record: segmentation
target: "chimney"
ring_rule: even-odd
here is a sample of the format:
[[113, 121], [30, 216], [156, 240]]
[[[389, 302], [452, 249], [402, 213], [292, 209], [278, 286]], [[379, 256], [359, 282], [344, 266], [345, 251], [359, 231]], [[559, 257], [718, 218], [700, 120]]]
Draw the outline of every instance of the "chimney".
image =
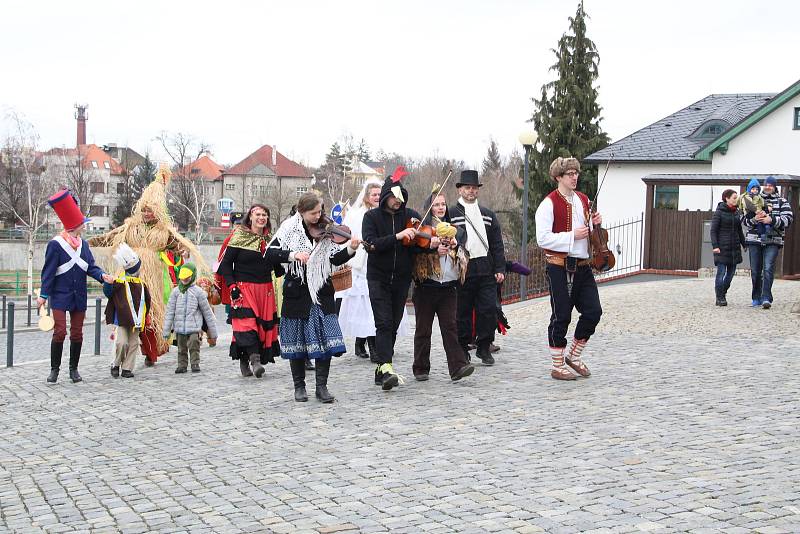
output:
[[88, 120], [88, 116], [86, 112], [88, 105], [86, 104], [76, 104], [74, 106], [76, 110], [74, 115], [77, 121], [77, 141], [76, 146], [85, 145], [86, 143], [86, 121]]
[[277, 164], [277, 149], [276, 145], [272, 145], [272, 165], [274, 168]]

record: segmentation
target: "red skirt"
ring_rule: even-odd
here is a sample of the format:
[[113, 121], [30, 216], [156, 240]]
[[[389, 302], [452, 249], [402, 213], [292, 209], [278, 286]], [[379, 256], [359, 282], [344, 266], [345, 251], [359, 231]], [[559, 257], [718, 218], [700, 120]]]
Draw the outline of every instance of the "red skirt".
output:
[[279, 319], [276, 306], [274, 290], [272, 282], [263, 283], [239, 282], [237, 284], [241, 292], [243, 303], [240, 308], [231, 308], [230, 317], [233, 332], [233, 336], [230, 348], [230, 358], [237, 360], [243, 358], [248, 359], [250, 355], [259, 354], [261, 363], [274, 363], [276, 357], [280, 356], [280, 345], [278, 340], [279, 324]]

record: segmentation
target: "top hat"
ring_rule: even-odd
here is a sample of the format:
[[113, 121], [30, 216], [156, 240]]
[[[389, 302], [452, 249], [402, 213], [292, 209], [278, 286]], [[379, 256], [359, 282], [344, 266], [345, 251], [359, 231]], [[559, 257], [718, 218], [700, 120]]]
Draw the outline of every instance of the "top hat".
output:
[[465, 185], [470, 185], [480, 187], [483, 185], [479, 180], [479, 176], [477, 170], [465, 170], [461, 171], [459, 180], [458, 180], [455, 185], [457, 188]]
[[84, 216], [79, 207], [77, 200], [68, 189], [63, 189], [53, 195], [48, 199], [48, 203], [53, 209], [67, 231], [72, 230], [91, 220], [90, 218]]

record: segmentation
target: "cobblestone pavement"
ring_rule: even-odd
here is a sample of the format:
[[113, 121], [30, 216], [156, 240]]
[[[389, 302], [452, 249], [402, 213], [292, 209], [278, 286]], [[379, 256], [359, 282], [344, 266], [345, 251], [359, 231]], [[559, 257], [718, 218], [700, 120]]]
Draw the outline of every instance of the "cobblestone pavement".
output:
[[[799, 316], [788, 311], [800, 297], [800, 283], [779, 281], [775, 285], [776, 303], [772, 310], [749, 309], [748, 280], [736, 278], [727, 309], [713, 307], [713, 281], [693, 279], [600, 287], [605, 313], [599, 332], [586, 349], [593, 377], [569, 383], [550, 380], [545, 342], [548, 303], [544, 299], [508, 309], [512, 327], [493, 368], [480, 366], [472, 376], [454, 384], [448, 380], [442, 350], [436, 342], [432, 378], [384, 392], [372, 385], [373, 366], [348, 354], [333, 362], [330, 386], [338, 401], [331, 405], [294, 403], [288, 366], [284, 361], [269, 367], [265, 379], [241, 378], [222, 348], [203, 350], [201, 374], [174, 375], [174, 354], [150, 369], [137, 369], [134, 380], [111, 379], [106, 357], [84, 357], [81, 368], [85, 381], [75, 386], [63, 378], [55, 386], [45, 384], [47, 363], [31, 363], [0, 371], [0, 531], [29, 532], [403, 532], [800, 532], [800, 463], [796, 453], [800, 437]], [[402, 339], [396, 360], [399, 371], [410, 377], [410, 339]]]

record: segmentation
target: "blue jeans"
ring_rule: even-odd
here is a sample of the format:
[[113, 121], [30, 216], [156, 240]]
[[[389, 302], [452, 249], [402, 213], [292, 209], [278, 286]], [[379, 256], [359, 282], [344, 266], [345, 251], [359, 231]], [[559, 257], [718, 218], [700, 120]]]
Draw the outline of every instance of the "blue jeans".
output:
[[730, 286], [736, 270], [736, 264], [717, 264], [717, 271], [715, 279], [715, 288], [718, 295], [724, 296]]
[[772, 302], [773, 298], [771, 290], [774, 278], [774, 273], [775, 263], [780, 247], [776, 245], [761, 245], [752, 243], [748, 243], [751, 272], [752, 288], [752, 300], [763, 302]]

